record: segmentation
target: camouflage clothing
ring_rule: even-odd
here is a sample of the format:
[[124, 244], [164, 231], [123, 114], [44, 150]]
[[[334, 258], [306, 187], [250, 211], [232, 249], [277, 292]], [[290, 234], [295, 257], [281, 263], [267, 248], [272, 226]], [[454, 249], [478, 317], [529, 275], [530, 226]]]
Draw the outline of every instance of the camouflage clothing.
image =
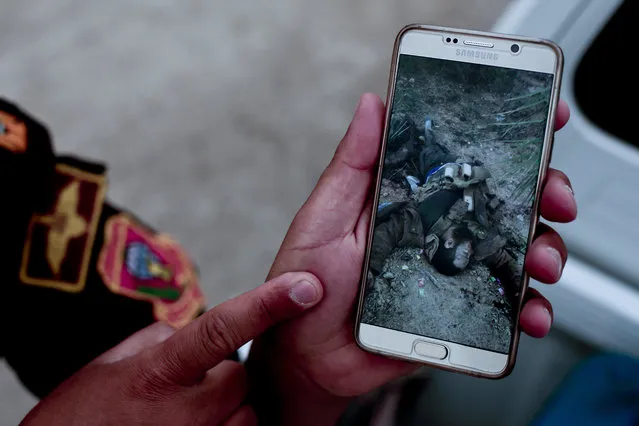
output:
[[429, 117], [425, 117], [423, 131], [419, 130], [413, 121], [406, 114], [392, 114], [388, 139], [384, 160], [384, 177], [398, 183], [403, 183], [403, 179], [409, 175], [418, 177], [421, 185], [433, 161], [437, 159], [442, 160], [450, 156], [449, 151], [441, 145], [437, 144], [432, 127], [432, 121]]
[[[453, 226], [465, 226], [473, 236], [473, 259], [483, 262], [503, 284], [510, 297], [517, 297], [521, 271], [514, 259], [505, 249], [506, 239], [501, 236], [491, 217], [503, 203], [488, 189], [486, 181], [491, 175], [479, 162], [467, 162], [452, 157], [445, 148], [434, 143], [424, 144], [423, 153], [431, 153], [428, 163], [422, 161], [418, 171], [420, 175], [413, 179], [420, 185], [412, 185], [411, 201], [388, 203], [382, 203], [378, 209], [369, 266], [372, 273], [377, 276], [382, 272], [386, 259], [396, 248], [411, 247], [423, 249], [426, 260], [432, 261], [439, 248], [444, 233]], [[405, 119], [407, 124], [396, 124], [399, 128], [414, 129], [411, 119]], [[403, 151], [395, 146], [397, 142], [393, 141], [395, 152]]]
[[[504, 248], [506, 241], [495, 228], [485, 228], [479, 224], [471, 214], [461, 214], [460, 206], [467, 204], [463, 201], [462, 193], [450, 191], [443, 191], [433, 195], [420, 203], [410, 202], [402, 203], [383, 221], [376, 226], [374, 232], [373, 242], [369, 264], [371, 271], [376, 275], [381, 274], [385, 261], [395, 248], [409, 247], [422, 248], [427, 259], [431, 260], [439, 246], [442, 235], [451, 226], [455, 224], [465, 224], [475, 237], [473, 258], [483, 262], [490, 270], [498, 278], [509, 288], [512, 295], [517, 297], [517, 285], [521, 274], [515, 261]], [[447, 206], [447, 211], [439, 217], [434, 217], [433, 210], [445, 210]], [[450, 201], [449, 205], [441, 205], [436, 201]]]

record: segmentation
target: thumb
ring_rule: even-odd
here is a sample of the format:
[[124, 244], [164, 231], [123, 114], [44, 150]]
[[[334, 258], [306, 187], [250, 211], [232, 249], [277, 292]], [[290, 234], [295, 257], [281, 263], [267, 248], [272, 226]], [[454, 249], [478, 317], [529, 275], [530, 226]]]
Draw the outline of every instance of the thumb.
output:
[[96, 364], [109, 364], [117, 362], [135, 355], [147, 348], [155, 346], [163, 342], [173, 334], [175, 330], [167, 324], [158, 322], [150, 326], [139, 331], [128, 338], [93, 361]]
[[312, 246], [321, 242], [342, 237], [356, 228], [369, 195], [370, 187], [374, 180], [377, 167], [384, 123], [384, 105], [377, 95], [365, 94], [361, 97], [352, 121], [331, 162], [323, 173], [311, 195], [294, 220], [284, 243], [284, 247]]
[[155, 371], [164, 378], [183, 385], [195, 384], [202, 379], [207, 371], [226, 359], [241, 346], [260, 335], [275, 324], [295, 317], [318, 303], [322, 299], [323, 291], [318, 279], [310, 273], [287, 273], [271, 280], [255, 289], [215, 307], [175, 334], [163, 344], [148, 353], [156, 366]]

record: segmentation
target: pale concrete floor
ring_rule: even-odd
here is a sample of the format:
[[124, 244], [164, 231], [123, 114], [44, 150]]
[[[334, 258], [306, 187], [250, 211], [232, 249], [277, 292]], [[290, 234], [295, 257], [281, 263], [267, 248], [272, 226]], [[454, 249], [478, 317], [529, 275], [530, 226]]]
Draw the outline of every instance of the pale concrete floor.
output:
[[[346, 127], [361, 92], [385, 93], [393, 38], [400, 27], [412, 21], [488, 30], [508, 0], [408, 0], [294, 1], [252, 1], [144, 0], [136, 1], [23, 0], [4, 2], [0, 14], [0, 94], [14, 99], [48, 123], [54, 133], [58, 149], [106, 161], [111, 166], [109, 197], [133, 210], [155, 227], [170, 232], [186, 245], [200, 265], [209, 302], [213, 305], [261, 283], [292, 217], [313, 186]], [[0, 368], [0, 425], [15, 425], [33, 404], [6, 369]]]

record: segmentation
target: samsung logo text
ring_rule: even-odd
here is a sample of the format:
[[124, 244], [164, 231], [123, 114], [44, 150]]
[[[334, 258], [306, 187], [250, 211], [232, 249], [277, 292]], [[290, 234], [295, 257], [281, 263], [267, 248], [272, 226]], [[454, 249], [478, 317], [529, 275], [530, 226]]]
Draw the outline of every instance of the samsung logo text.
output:
[[460, 49], [456, 49], [456, 55], [459, 56], [477, 59], [497, 61], [499, 58], [499, 54], [490, 52], [486, 52], [475, 50]]

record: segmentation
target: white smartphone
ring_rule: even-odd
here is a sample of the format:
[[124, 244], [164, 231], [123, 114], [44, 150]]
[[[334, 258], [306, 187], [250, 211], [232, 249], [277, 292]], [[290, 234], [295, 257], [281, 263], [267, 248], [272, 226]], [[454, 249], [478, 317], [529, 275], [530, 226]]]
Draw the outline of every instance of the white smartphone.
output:
[[561, 49], [550, 41], [482, 32], [410, 24], [396, 38], [388, 92], [386, 121], [355, 328], [356, 341], [363, 349], [393, 358], [413, 361], [481, 377], [500, 378], [509, 374], [514, 366], [519, 335], [519, 314], [529, 279], [523, 266], [537, 224], [539, 195], [551, 155], [555, 114], [559, 96], [563, 59]]

